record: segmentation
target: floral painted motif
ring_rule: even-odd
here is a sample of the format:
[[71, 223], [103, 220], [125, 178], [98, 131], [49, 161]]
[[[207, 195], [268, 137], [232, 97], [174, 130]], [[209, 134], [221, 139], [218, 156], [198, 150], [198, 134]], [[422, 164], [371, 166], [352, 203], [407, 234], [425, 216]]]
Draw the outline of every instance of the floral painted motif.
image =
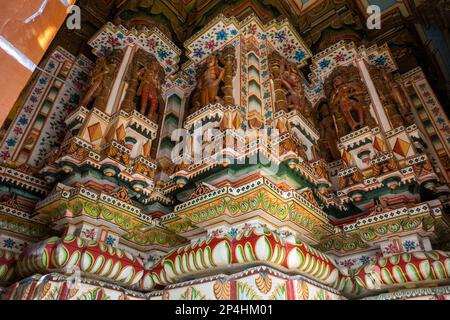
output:
[[[88, 78], [88, 73], [93, 64], [89, 61], [84, 61], [81, 57], [75, 61], [70, 61], [75, 57], [66, 57], [64, 61], [74, 63], [65, 83], [59, 92], [48, 115], [48, 120], [42, 130], [42, 132], [37, 141], [36, 147], [30, 158], [32, 166], [40, 167], [44, 164], [46, 159], [51, 152], [58, 147], [63, 140], [65, 135], [65, 119], [71, 112], [75, 110], [78, 105], [81, 96], [85, 90]], [[81, 67], [80, 61], [85, 66]]]
[[163, 60], [167, 58], [169, 56], [169, 52], [168, 52], [165, 50], [161, 50], [163, 49], [159, 50], [158, 49], [158, 54], [159, 58]]
[[7, 145], [11, 147], [15, 146], [16, 142], [14, 139], [8, 139], [6, 142]]
[[428, 83], [424, 78], [415, 84], [415, 85], [423, 99], [425, 103], [426, 108], [429, 112], [433, 121], [437, 128], [437, 134], [441, 137], [443, 142], [446, 143], [447, 150], [450, 150], [450, 127], [448, 124], [448, 119], [439, 103], [434, 95]]
[[306, 53], [303, 51], [296, 51], [294, 58], [295, 60], [299, 62], [303, 60], [306, 56]]
[[239, 34], [245, 37], [251, 36], [263, 41], [267, 41], [288, 60], [297, 63], [304, 63], [307, 58], [311, 57], [309, 50], [300, 37], [290, 26], [287, 21], [270, 23], [266, 26], [262, 24], [257, 17], [252, 15], [240, 23], [234, 19], [228, 19], [223, 16], [220, 16], [208, 26], [208, 30], [203, 30], [200, 34], [187, 41], [188, 55], [194, 63], [198, 63], [215, 51], [220, 49], [232, 42]]
[[105, 240], [105, 242], [107, 245], [114, 246], [114, 245], [116, 241], [116, 239], [110, 235], [108, 235]]
[[217, 230], [213, 230], [210, 235], [212, 237], [216, 237], [222, 234], [223, 234], [223, 229], [215, 229]]
[[415, 241], [411, 240], [406, 240], [408, 241], [403, 242], [403, 246], [406, 252], [409, 252], [415, 250], [418, 246], [418, 245]]
[[343, 261], [339, 264], [345, 267], [350, 268], [354, 266], [355, 264], [355, 262], [354, 261], [350, 259], [347, 259]]
[[95, 228], [88, 228], [90, 229], [86, 229], [81, 232], [81, 234], [84, 238], [88, 238], [89, 239], [94, 240], [96, 236], [96, 232]]
[[3, 160], [5, 160], [9, 159], [11, 155], [10, 154], [8, 151], [1, 151], [0, 154], [0, 158]]
[[226, 30], [224, 29], [221, 30], [217, 32], [216, 33], [216, 40], [219, 41], [226, 41], [228, 38], [228, 34]]
[[383, 252], [388, 255], [396, 254], [400, 252], [399, 248], [393, 243], [391, 243], [389, 244], [383, 248]]
[[136, 44], [155, 56], [168, 74], [174, 74], [178, 69], [178, 63], [181, 52], [165, 35], [156, 28], [150, 30], [138, 31], [134, 30], [124, 32], [124, 30], [110, 23], [109, 23], [103, 27], [98, 34], [89, 44], [93, 47], [93, 51], [98, 57], [106, 54], [114, 49], [121, 49], [132, 44]]
[[195, 62], [199, 62], [216, 50], [220, 49], [235, 37], [237, 36], [238, 32], [236, 26], [232, 24], [226, 25], [223, 21], [219, 21], [213, 26], [208, 29], [208, 31], [204, 33], [195, 40], [188, 40], [187, 49], [191, 52], [187, 55]]
[[385, 66], [386, 62], [386, 58], [382, 56], [377, 57], [374, 61], [375, 63], [375, 65], [380, 66]]
[[327, 68], [330, 65], [331, 61], [326, 59], [327, 60], [322, 60], [319, 64], [319, 66], [323, 69]]
[[347, 259], [342, 260], [338, 262], [338, 265], [343, 266], [341, 267], [353, 269], [362, 266], [368, 265], [373, 262], [377, 260], [380, 256], [376, 254], [372, 256], [364, 255], [358, 257]]
[[387, 68], [392, 71], [397, 68], [393, 59], [387, 46], [374, 46], [368, 49], [364, 47], [357, 48], [353, 43], [348, 43], [341, 41], [321, 52], [314, 57], [312, 71], [319, 80], [321, 82], [323, 82], [327, 76], [331, 73], [334, 68], [341, 65], [346, 65], [354, 61], [359, 56], [367, 57], [366, 58], [370, 64], [380, 67], [381, 66]]
[[209, 49], [214, 49], [216, 46], [216, 44], [214, 40], [212, 40], [206, 43], [206, 47]]
[[14, 248], [14, 247], [16, 243], [13, 239], [9, 238], [4, 240], [4, 245], [2, 245], [6, 248], [10, 249]]
[[360, 263], [363, 265], [367, 265], [371, 262], [371, 258], [367, 256], [361, 256], [359, 259]]
[[274, 37], [275, 40], [279, 42], [282, 42], [286, 39], [286, 35], [284, 31], [279, 31], [281, 32], [275, 32]]
[[204, 55], [204, 51], [200, 48], [195, 48], [194, 51], [194, 56], [200, 58], [202, 58]]
[[234, 238], [235, 237], [238, 235], [238, 230], [237, 228], [233, 228], [229, 230], [228, 234], [232, 237]]
[[120, 43], [118, 38], [113, 36], [112, 36], [108, 38], [107, 43], [111, 45], [113, 48], [118, 47]]

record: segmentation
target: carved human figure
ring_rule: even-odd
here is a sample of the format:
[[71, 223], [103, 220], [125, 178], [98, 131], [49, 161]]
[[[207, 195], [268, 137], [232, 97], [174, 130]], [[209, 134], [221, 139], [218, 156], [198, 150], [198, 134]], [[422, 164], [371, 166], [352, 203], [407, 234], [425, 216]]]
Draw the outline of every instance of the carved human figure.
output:
[[320, 109], [321, 117], [320, 125], [319, 129], [321, 138], [327, 150], [329, 150], [332, 160], [338, 160], [340, 157], [340, 153], [337, 147], [338, 139], [336, 132], [334, 121], [329, 109], [329, 105], [326, 103], [322, 104]]
[[282, 68], [281, 79], [283, 86], [288, 90], [289, 94], [288, 99], [288, 103], [289, 109], [298, 109], [305, 117], [307, 112], [306, 103], [306, 98], [302, 84], [302, 80], [298, 70], [295, 65], [296, 64], [289, 63], [285, 64], [282, 64]]
[[[137, 95], [141, 97], [140, 109], [140, 113], [147, 116], [148, 118], [152, 118], [156, 113], [161, 93], [161, 83], [159, 66], [158, 62], [153, 62], [146, 65], [138, 71], [138, 78], [141, 82], [138, 90]], [[148, 104], [150, 101], [150, 106], [148, 109]]]
[[99, 57], [93, 70], [92, 69], [91, 77], [88, 84], [89, 88], [87, 92], [81, 101], [80, 105], [86, 107], [92, 100], [92, 99], [96, 98], [101, 94], [103, 89], [103, 85], [107, 75], [109, 75], [113, 70], [108, 64], [106, 57]]
[[138, 60], [135, 58], [132, 63], [127, 78], [128, 82], [128, 86], [126, 90], [126, 94], [122, 104], [122, 110], [128, 113], [132, 112], [136, 109], [135, 102], [135, 97], [136, 97], [139, 84], [140, 73], [140, 69], [138, 64]]
[[346, 83], [342, 77], [338, 76], [333, 80], [333, 86], [334, 90], [330, 101], [331, 105], [334, 105], [342, 114], [346, 122], [352, 131], [362, 127], [365, 123], [365, 110], [363, 106], [359, 103], [358, 96], [365, 94], [364, 90], [359, 86], [355, 83]]
[[411, 107], [408, 100], [403, 91], [400, 85], [395, 81], [390, 73], [386, 70], [382, 70], [381, 72], [384, 83], [392, 99], [397, 106], [402, 116], [406, 121], [411, 122], [412, 120]]
[[206, 61], [206, 68], [200, 75], [198, 81], [197, 88], [200, 93], [200, 100], [201, 106], [205, 106], [209, 104], [217, 102], [220, 98], [218, 96], [219, 88], [220, 84], [224, 77], [225, 72], [224, 68], [220, 68], [217, 57], [214, 55], [210, 55]]
[[190, 112], [193, 113], [197, 111], [201, 108], [201, 100], [200, 91], [197, 87], [197, 90], [194, 90], [191, 95], [190, 100], [191, 109]]

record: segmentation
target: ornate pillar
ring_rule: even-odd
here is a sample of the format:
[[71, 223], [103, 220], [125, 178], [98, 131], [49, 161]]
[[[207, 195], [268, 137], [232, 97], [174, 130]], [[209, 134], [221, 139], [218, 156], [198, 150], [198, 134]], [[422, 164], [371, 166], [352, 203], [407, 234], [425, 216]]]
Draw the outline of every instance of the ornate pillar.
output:
[[281, 74], [281, 70], [282, 58], [278, 52], [272, 51], [269, 55], [269, 63], [272, 75], [273, 85], [275, 93], [275, 101], [276, 111], [287, 110], [287, 101], [285, 92], [282, 87]]
[[222, 55], [222, 59], [225, 67], [224, 84], [223, 93], [224, 91], [224, 105], [226, 106], [235, 105], [233, 94], [233, 80], [235, 73], [235, 69], [236, 65], [235, 63], [236, 59], [234, 46], [229, 45], [224, 48]]
[[[116, 63], [116, 74], [112, 76], [112, 82], [106, 93], [105, 102], [101, 101], [104, 103], [104, 107], [98, 106], [98, 110], [99, 109], [110, 115], [114, 113], [119, 109], [119, 105], [122, 95], [124, 84], [124, 78], [127, 66], [132, 56], [133, 47], [129, 46], [125, 50], [117, 52], [113, 54], [113, 63]], [[97, 107], [97, 104], [94, 104], [94, 107]], [[103, 92], [102, 95], [103, 98]]]
[[[366, 86], [372, 101], [373, 106], [378, 122], [384, 131], [384, 132], [388, 132], [394, 129], [389, 121], [387, 114], [384, 108], [374, 83], [371, 77], [370, 78], [370, 73], [367, 65], [364, 59], [357, 59], [356, 63], [361, 73], [364, 82]], [[369, 112], [369, 110], [366, 111]]]

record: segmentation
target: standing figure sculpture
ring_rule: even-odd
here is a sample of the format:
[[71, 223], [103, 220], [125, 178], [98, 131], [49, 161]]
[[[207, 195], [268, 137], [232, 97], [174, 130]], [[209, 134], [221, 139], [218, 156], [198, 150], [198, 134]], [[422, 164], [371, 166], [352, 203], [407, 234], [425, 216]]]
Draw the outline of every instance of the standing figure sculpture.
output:
[[352, 131], [358, 130], [365, 126], [375, 127], [377, 124], [370, 111], [369, 93], [362, 80], [357, 67], [353, 66], [339, 66], [333, 70], [324, 83], [324, 90], [331, 107], [331, 111], [335, 121], [339, 138], [344, 136]]
[[351, 129], [353, 131], [360, 128], [364, 126], [365, 122], [365, 110], [363, 106], [359, 103], [359, 97], [365, 94], [365, 91], [355, 83], [345, 83], [344, 79], [340, 76], [337, 76], [333, 81], [334, 90], [330, 100], [331, 105], [341, 112], [346, 122]]
[[225, 70], [219, 66], [217, 57], [214, 55], [212, 55], [207, 58], [206, 63], [206, 68], [199, 77], [198, 81], [197, 88], [200, 94], [200, 101], [201, 107], [217, 102], [221, 99], [218, 97], [219, 87], [223, 79], [225, 74]]
[[282, 85], [286, 88], [289, 93], [287, 101], [288, 103], [288, 110], [297, 110], [306, 118], [313, 123], [314, 123], [309, 109], [307, 105], [308, 102], [302, 85], [302, 79], [298, 70], [294, 63], [287, 63], [287, 67], [282, 63], [281, 80]]
[[393, 78], [391, 74], [386, 70], [381, 70], [382, 76], [385, 83], [386, 88], [390, 96], [396, 105], [399, 110], [402, 117], [410, 125], [413, 121], [410, 104], [401, 87]]
[[106, 57], [98, 58], [95, 66], [91, 73], [91, 77], [88, 84], [89, 88], [87, 92], [81, 102], [80, 106], [86, 107], [92, 100], [96, 98], [102, 93], [104, 82], [106, 78], [113, 70], [108, 64]]
[[[161, 93], [161, 82], [159, 65], [157, 61], [148, 64], [138, 71], [138, 78], [141, 82], [138, 90], [137, 95], [141, 97], [140, 108], [140, 113], [150, 118], [154, 117], [156, 113]], [[148, 104], [150, 101], [150, 106], [148, 109]]]

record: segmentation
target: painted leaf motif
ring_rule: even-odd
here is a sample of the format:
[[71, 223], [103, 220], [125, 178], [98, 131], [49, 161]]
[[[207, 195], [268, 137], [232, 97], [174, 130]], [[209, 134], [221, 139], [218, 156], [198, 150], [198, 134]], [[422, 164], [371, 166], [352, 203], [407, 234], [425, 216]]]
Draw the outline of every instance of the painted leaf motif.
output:
[[74, 297], [76, 297], [74, 296], [78, 293], [79, 289], [77, 288], [74, 288], [70, 289], [70, 290], [66, 298], [68, 300], [69, 300]]
[[197, 289], [193, 287], [190, 287], [180, 296], [180, 300], [206, 300], [206, 297]]
[[43, 300], [44, 298], [50, 290], [51, 288], [51, 283], [47, 283], [42, 290], [42, 291], [39, 296], [38, 300]]
[[238, 296], [238, 300], [261, 300], [261, 296], [260, 298], [255, 292], [252, 287], [245, 283], [242, 283], [238, 282], [237, 285]]
[[301, 296], [303, 299], [304, 300], [309, 300], [309, 288], [306, 282], [304, 281], [302, 281], [301, 292]]
[[230, 286], [230, 282], [228, 281], [221, 280], [217, 280], [214, 284], [213, 288], [215, 297], [219, 300], [228, 300], [232, 297], [230, 297], [231, 293]]
[[266, 294], [271, 290], [272, 286], [272, 281], [269, 275], [265, 273], [261, 273], [256, 279], [255, 282], [258, 289], [264, 294]]
[[286, 284], [284, 283], [280, 283], [274, 290], [274, 291], [270, 297], [269, 296], [269, 300], [287, 300], [287, 293]]
[[97, 288], [92, 290], [91, 290], [81, 295], [78, 299], [79, 300], [107, 300], [111, 299], [106, 295], [105, 291], [101, 288]]

